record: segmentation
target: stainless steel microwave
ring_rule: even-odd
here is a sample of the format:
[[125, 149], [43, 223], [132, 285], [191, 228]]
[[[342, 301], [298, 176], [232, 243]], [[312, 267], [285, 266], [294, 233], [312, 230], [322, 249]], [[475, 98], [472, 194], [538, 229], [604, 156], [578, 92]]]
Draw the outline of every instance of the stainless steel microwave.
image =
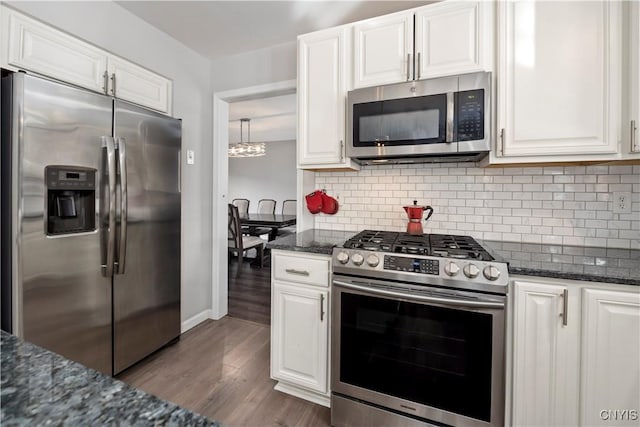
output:
[[475, 161], [485, 156], [490, 151], [491, 123], [491, 74], [487, 72], [475, 73], [359, 89], [349, 92], [347, 98], [347, 156], [362, 164], [439, 162], [448, 161]]

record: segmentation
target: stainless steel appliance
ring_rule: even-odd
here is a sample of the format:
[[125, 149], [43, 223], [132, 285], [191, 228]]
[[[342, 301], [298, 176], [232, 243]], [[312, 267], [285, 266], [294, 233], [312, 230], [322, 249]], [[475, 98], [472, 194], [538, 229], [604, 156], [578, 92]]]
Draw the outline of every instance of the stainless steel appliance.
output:
[[334, 427], [399, 425], [406, 426], [445, 425], [459, 427], [502, 427], [504, 420], [504, 362], [505, 308], [508, 279], [508, 265], [471, 237], [431, 234], [416, 236], [405, 233], [364, 230], [333, 251], [331, 353], [331, 420]]
[[7, 73], [2, 80], [2, 328], [38, 345], [108, 374], [116, 374], [180, 336], [180, 179], [181, 121], [161, 115], [113, 98], [22, 73]]
[[361, 164], [475, 161], [485, 156], [490, 151], [491, 131], [491, 73], [482, 72], [359, 89], [347, 93], [347, 155]]

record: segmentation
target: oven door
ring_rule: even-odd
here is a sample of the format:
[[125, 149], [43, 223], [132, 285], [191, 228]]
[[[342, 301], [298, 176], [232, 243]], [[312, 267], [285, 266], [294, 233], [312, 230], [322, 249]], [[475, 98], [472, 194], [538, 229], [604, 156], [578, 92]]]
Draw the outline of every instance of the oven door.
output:
[[334, 275], [332, 295], [332, 392], [343, 397], [349, 397], [411, 416], [455, 426], [502, 426], [504, 421], [504, 376], [505, 296], [498, 296], [429, 288], [414, 290], [408, 295], [389, 286], [389, 282], [361, 280]]

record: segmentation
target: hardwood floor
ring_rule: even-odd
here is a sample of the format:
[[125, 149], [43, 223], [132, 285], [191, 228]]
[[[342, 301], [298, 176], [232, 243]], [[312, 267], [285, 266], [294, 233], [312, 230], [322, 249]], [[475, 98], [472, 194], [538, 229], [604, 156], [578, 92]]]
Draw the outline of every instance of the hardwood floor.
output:
[[330, 409], [273, 390], [275, 382], [269, 378], [270, 328], [266, 325], [227, 316], [217, 321], [208, 320], [182, 335], [179, 342], [160, 351], [119, 375], [119, 379], [135, 387], [230, 426], [330, 426]]
[[183, 334], [179, 342], [158, 352], [119, 375], [119, 379], [135, 387], [230, 426], [330, 426], [330, 409], [273, 390], [276, 382], [270, 379], [270, 267], [255, 268], [247, 261], [240, 263], [236, 257], [229, 263], [229, 315], [218, 321], [209, 320]]
[[271, 272], [270, 265], [266, 262], [263, 268], [252, 266], [249, 261], [239, 262], [237, 257], [230, 259], [229, 266], [228, 297], [228, 312], [230, 316], [256, 322], [267, 325], [270, 325], [271, 287]]

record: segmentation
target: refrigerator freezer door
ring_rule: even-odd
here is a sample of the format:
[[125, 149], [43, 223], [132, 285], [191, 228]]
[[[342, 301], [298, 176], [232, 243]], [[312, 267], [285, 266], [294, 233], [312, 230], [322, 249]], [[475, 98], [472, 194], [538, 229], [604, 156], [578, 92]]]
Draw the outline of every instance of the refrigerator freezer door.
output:
[[[106, 163], [106, 150], [102, 148], [102, 136], [111, 134], [112, 102], [110, 98], [23, 74], [17, 73], [13, 77], [13, 99], [12, 136], [13, 152], [18, 156], [12, 182], [18, 195], [13, 211], [17, 221], [14, 232], [17, 243], [15, 257], [14, 291], [23, 302], [16, 309], [18, 321], [13, 330], [27, 340], [105, 373], [112, 374], [111, 305], [111, 278], [104, 275], [101, 267], [105, 262], [105, 250], [101, 240], [104, 236], [104, 215], [105, 189], [101, 189]], [[96, 216], [82, 223], [84, 228], [75, 230], [72, 226], [78, 215]], [[56, 220], [63, 231], [54, 235], [48, 232], [48, 222]], [[65, 212], [55, 212], [66, 204]]]
[[[181, 122], [120, 101], [116, 99], [114, 114], [114, 136], [118, 142], [118, 164], [121, 165], [122, 146], [126, 147], [125, 161], [126, 167], [126, 216], [122, 216], [121, 199], [117, 204], [118, 229], [116, 235], [116, 264], [114, 278], [114, 375], [120, 372], [179, 336], [180, 332], [180, 238], [181, 196], [179, 186], [179, 168], [181, 141]], [[116, 193], [118, 198], [122, 199], [124, 181], [120, 175]], [[120, 270], [121, 256], [126, 246], [125, 268]], [[126, 220], [126, 233], [121, 231]], [[119, 167], [119, 173], [125, 168]]]

